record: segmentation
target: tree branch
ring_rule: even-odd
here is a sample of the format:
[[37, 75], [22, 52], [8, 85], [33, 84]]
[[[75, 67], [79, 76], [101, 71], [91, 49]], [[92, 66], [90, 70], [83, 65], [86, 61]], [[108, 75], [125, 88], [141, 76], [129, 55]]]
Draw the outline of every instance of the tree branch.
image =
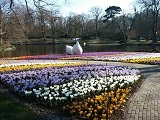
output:
[[10, 0], [10, 8], [12, 8], [13, 4], [13, 0]]

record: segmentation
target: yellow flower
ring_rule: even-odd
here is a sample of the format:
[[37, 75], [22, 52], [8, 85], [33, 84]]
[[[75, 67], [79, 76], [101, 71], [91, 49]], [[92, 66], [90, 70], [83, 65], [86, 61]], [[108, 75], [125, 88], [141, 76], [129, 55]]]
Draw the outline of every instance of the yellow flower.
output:
[[102, 113], [105, 113], [107, 111], [104, 109], [103, 108]]
[[73, 105], [76, 105], [78, 103], [74, 102], [73, 101]]
[[93, 120], [98, 120], [98, 118], [93, 118]]
[[89, 111], [92, 111], [94, 109], [92, 108], [88, 108]]
[[70, 114], [74, 114], [76, 111], [74, 109], [70, 111], [72, 113]]
[[97, 109], [95, 109], [94, 112], [97, 113]]
[[110, 110], [110, 114], [114, 113], [113, 112], [113, 110]]
[[97, 106], [97, 109], [100, 110], [102, 109], [102, 106]]
[[113, 108], [113, 104], [109, 104], [111, 105], [109, 107], [111, 111]]
[[90, 117], [92, 115], [89, 113], [88, 112], [87, 117]]
[[90, 96], [89, 98], [88, 96], [88, 103], [91, 99]]
[[88, 103], [85, 103], [84, 106], [86, 109], [88, 107]]
[[106, 118], [106, 114], [102, 114], [102, 118]]
[[81, 102], [77, 103], [81, 105], [83, 103]]
[[89, 102], [94, 103], [94, 100], [92, 99], [89, 100], [91, 101]]
[[80, 111], [79, 114], [82, 115], [83, 113], [83, 111]]
[[96, 118], [98, 115], [97, 113], [94, 114]]

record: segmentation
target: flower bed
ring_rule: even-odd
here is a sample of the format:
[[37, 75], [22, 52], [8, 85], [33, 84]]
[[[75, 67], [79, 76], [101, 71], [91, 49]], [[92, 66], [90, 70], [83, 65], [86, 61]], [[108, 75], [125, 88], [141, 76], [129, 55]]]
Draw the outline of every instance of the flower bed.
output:
[[7, 72], [20, 71], [24, 70], [37, 69], [51, 67], [66, 66], [72, 66], [81, 65], [81, 63], [77, 62], [58, 62], [46, 60], [33, 60], [31, 61], [27, 60], [29, 61], [23, 60], [25, 61], [19, 60], [21, 61], [9, 61], [4, 63], [0, 65], [0, 73]]
[[99, 95], [97, 95], [94, 97], [89, 97], [83, 101], [80, 101], [72, 102], [72, 104], [64, 106], [63, 109], [65, 110], [69, 110], [72, 116], [74, 115], [74, 116], [78, 115], [79, 116], [83, 119], [88, 119], [97, 120], [106, 119], [110, 118], [110, 117], [114, 111], [119, 109], [122, 104], [126, 102], [126, 97], [129, 92], [130, 92], [131, 88], [129, 87], [130, 88], [120, 89], [118, 88], [117, 90], [108, 92], [105, 92]]
[[[19, 65], [14, 65], [14, 69], [10, 69], [10, 71], [3, 71], [0, 75], [0, 82], [17, 94], [22, 97], [26, 97], [26, 98], [35, 102], [39, 104], [54, 108], [55, 107], [60, 107], [64, 106], [65, 110], [70, 111], [72, 115], [77, 115], [82, 118], [92, 119], [101, 119], [106, 118], [109, 116], [125, 102], [126, 96], [130, 90], [130, 86], [136, 82], [141, 76], [139, 70], [135, 69], [130, 69], [123, 66], [115, 66], [97, 65], [91, 64], [93, 65], [83, 65], [71, 66], [67, 64], [60, 66], [44, 66], [38, 65], [38, 67], [34, 67], [30, 64], [27, 68], [23, 66]], [[97, 111], [93, 116], [92, 112], [97, 110]], [[77, 111], [78, 105], [81, 111]], [[96, 114], [100, 114], [100, 116], [96, 116]], [[85, 110], [89, 108], [90, 111]]]
[[28, 60], [47, 60], [45, 59], [52, 60], [56, 60], [54, 59], [60, 60], [58, 59], [65, 60], [92, 60], [109, 61], [116, 61], [127, 62], [140, 63], [151, 64], [155, 64], [160, 62], [160, 53], [154, 53], [138, 52], [94, 52], [90, 53], [85, 53], [78, 55], [69, 55], [63, 54], [45, 55], [29, 56], [16, 57], [10, 58], [1, 58], [3, 59], [7, 59]]
[[135, 63], [148, 64], [156, 64], [160, 63], [160, 57], [151, 57], [147, 58], [143, 58], [139, 59], [141, 58], [132, 59], [124, 60], [123, 62]]

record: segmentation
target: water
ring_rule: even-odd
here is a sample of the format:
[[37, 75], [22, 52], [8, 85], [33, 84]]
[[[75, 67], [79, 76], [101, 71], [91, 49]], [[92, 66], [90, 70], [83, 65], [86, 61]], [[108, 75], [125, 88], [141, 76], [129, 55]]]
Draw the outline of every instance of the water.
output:
[[[0, 54], [0, 58], [7, 57], [16, 57], [20, 56], [37, 55], [54, 54], [65, 54], [65, 48], [66, 44], [57, 44], [55, 45], [16, 45], [16, 50], [12, 51], [1, 51]], [[130, 46], [116, 45], [112, 45], [96, 44], [92, 44], [84, 46], [82, 43], [83, 52], [102, 52], [117, 51], [126, 52], [143, 51], [148, 51], [152, 49], [152, 47], [150, 46]], [[158, 46], [157, 47], [160, 51], [160, 46]], [[71, 46], [73, 46], [72, 44]]]

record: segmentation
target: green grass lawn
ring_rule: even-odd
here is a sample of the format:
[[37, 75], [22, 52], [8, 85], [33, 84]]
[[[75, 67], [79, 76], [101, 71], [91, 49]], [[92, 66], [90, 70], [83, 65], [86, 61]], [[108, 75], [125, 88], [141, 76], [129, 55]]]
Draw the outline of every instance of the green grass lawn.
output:
[[5, 94], [0, 92], [0, 120], [37, 120], [39, 119], [37, 115], [35, 114], [37, 113], [35, 113], [26, 106], [14, 101], [9, 98], [8, 98], [4, 95]]

